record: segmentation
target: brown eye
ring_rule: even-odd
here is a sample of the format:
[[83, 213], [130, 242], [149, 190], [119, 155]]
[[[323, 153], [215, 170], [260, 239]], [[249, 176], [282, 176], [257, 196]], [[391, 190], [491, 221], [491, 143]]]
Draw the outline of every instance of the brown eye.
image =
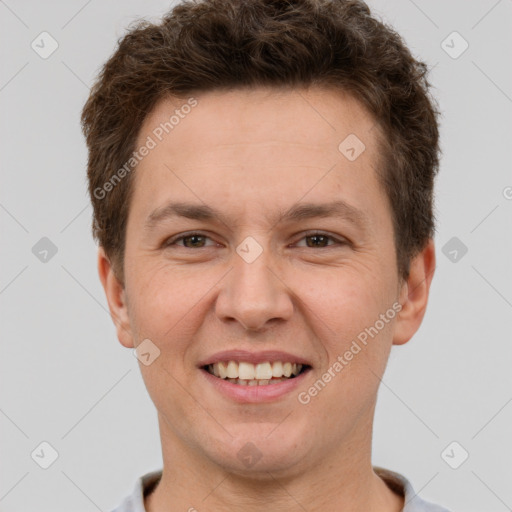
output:
[[308, 247], [324, 247], [328, 245], [329, 237], [325, 235], [310, 235], [304, 238], [311, 241], [311, 244], [308, 244]]
[[186, 248], [202, 248], [207, 247], [206, 241], [211, 239], [209, 237], [200, 233], [191, 233], [183, 235], [170, 239], [164, 243], [165, 247], [176, 246]]
[[310, 233], [305, 235], [301, 240], [306, 240], [306, 246], [297, 244], [298, 246], [310, 248], [320, 248], [336, 246], [345, 245], [347, 242], [324, 233], [318, 233]]
[[201, 235], [190, 235], [182, 238], [183, 242], [186, 247], [203, 247], [204, 245], [204, 241], [205, 237]]

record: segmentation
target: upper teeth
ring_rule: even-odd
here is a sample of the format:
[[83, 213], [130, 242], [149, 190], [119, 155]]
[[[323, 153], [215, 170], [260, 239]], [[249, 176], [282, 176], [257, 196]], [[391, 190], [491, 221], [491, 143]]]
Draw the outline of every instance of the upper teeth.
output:
[[228, 361], [226, 362], [219, 362], [208, 366], [209, 371], [218, 377], [223, 378], [250, 380], [257, 379], [267, 380], [273, 378], [289, 377], [292, 375], [298, 375], [302, 368], [302, 364], [298, 364], [289, 362], [284, 363], [280, 361], [272, 362], [263, 362], [255, 365], [251, 363], [245, 362]]

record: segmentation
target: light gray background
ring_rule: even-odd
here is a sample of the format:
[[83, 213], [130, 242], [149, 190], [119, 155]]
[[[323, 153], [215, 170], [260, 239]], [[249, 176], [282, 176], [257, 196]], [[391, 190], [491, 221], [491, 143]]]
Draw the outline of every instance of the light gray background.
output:
[[[96, 247], [90, 234], [91, 214], [85, 180], [86, 150], [78, 119], [93, 79], [129, 23], [141, 16], [154, 20], [171, 6], [170, 2], [141, 0], [121, 1], [80, 0], [47, 2], [0, 0], [1, 103], [0, 276], [1, 337], [0, 380], [0, 512], [110, 511], [131, 490], [137, 476], [162, 466], [155, 408], [149, 398], [132, 352], [119, 345], [96, 270]], [[368, 4], [401, 33], [416, 55], [434, 67], [431, 76], [443, 115], [441, 130], [443, 155], [437, 186], [437, 265], [427, 314], [417, 336], [407, 345], [394, 348], [380, 391], [375, 423], [374, 463], [405, 474], [423, 498], [443, 504], [455, 511], [501, 512], [512, 508], [512, 411], [511, 340], [512, 286], [512, 199], [511, 146], [512, 105], [511, 30], [512, 1], [373, 0]], [[31, 49], [31, 41], [47, 30], [60, 46], [48, 59], [43, 59]], [[47, 470], [40, 468], [30, 455], [45, 440], [57, 450], [59, 457]], [[454, 440], [470, 454], [458, 469], [450, 468], [440, 454]], [[440, 45], [455, 30], [469, 43], [469, 48], [455, 60]], [[40, 238], [47, 237], [59, 248], [57, 254], [44, 264], [31, 251]], [[454, 235], [468, 247], [467, 254], [454, 263], [441, 250]], [[447, 42], [457, 50], [461, 41]]]

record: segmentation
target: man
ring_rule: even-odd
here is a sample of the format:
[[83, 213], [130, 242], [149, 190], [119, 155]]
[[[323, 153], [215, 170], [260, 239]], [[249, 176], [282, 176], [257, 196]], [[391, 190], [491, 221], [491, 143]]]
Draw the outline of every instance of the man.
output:
[[378, 387], [392, 346], [406, 343], [419, 328], [425, 312], [435, 265], [433, 205], [433, 185], [438, 166], [438, 127], [424, 64], [415, 60], [396, 33], [372, 17], [365, 3], [354, 0], [206, 0], [179, 4], [158, 24], [142, 23], [127, 34], [104, 67], [84, 109], [82, 119], [89, 150], [89, 188], [94, 209], [94, 235], [99, 242], [99, 273], [122, 346], [136, 350], [146, 387], [158, 413], [164, 468], [143, 476], [117, 512], [210, 511], [445, 511], [418, 498], [405, 476], [371, 465], [372, 426]]

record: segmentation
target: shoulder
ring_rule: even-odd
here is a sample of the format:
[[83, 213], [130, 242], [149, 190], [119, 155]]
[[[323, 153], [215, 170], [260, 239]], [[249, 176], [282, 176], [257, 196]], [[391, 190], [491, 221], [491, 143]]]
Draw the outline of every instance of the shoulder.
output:
[[407, 478], [400, 474], [380, 467], [373, 467], [375, 472], [386, 484], [393, 491], [404, 496], [405, 505], [402, 512], [450, 512], [449, 510], [439, 505], [423, 500], [414, 490], [411, 484]]
[[112, 512], [146, 512], [144, 506], [144, 496], [151, 491], [161, 478], [162, 472], [163, 471], [160, 470], [147, 473], [137, 479], [131, 494], [124, 499]]

